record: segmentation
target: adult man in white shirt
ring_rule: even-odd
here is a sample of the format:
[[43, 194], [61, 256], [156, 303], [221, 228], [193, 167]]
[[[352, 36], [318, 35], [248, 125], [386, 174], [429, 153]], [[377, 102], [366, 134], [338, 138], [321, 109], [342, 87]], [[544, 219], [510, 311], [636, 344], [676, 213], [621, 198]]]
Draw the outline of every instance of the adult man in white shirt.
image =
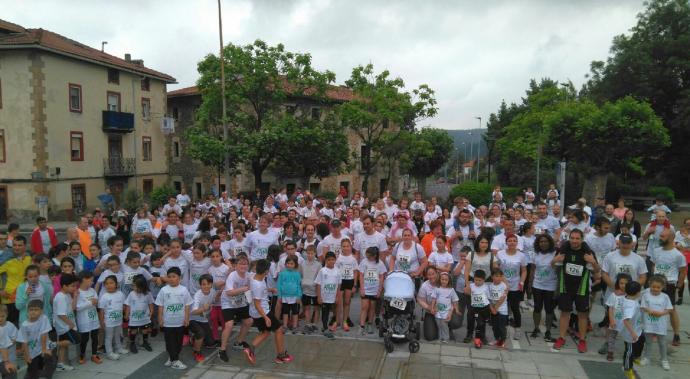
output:
[[661, 245], [661, 234], [668, 229], [675, 235], [675, 230], [668, 219], [666, 211], [660, 210], [655, 211], [655, 220], [651, 221], [646, 227], [642, 238], [648, 240], [647, 245], [647, 255], [651, 257], [652, 252]]
[[177, 204], [177, 200], [175, 196], [170, 196], [168, 200], [168, 202], [163, 208], [162, 214], [168, 215], [170, 211], [174, 211], [179, 216], [183, 215], [182, 214], [182, 208]]
[[176, 199], [177, 205], [178, 203], [180, 207], [184, 208], [188, 207], [191, 202], [191, 198], [189, 196], [186, 192], [186, 190], [183, 186], [180, 193], [176, 196]]
[[676, 305], [676, 299], [677, 287], [680, 283], [684, 283], [687, 273], [687, 265], [684, 255], [675, 248], [675, 234], [671, 229], [667, 228], [661, 232], [659, 239], [661, 246], [654, 249], [650, 257], [653, 263], [653, 273], [663, 275], [667, 278], [667, 285], [663, 292], [668, 295], [674, 307], [671, 313], [671, 322], [674, 333], [672, 344], [674, 346], [680, 346], [680, 341], [679, 332], [680, 322]]
[[537, 210], [538, 220], [536, 224], [536, 231], [538, 235], [545, 232], [554, 238], [554, 240], [559, 240], [560, 236], [560, 224], [558, 220], [554, 217], [549, 215], [547, 205], [543, 203], [538, 203]]
[[464, 246], [468, 246], [472, 247], [477, 234], [474, 229], [474, 224], [472, 221], [472, 215], [469, 210], [465, 209], [460, 210], [457, 218], [454, 222], [453, 226], [448, 229], [446, 233], [451, 247], [451, 252], [456, 262], [459, 261], [459, 252]]
[[376, 231], [374, 228], [374, 222], [371, 216], [366, 215], [361, 218], [363, 231], [355, 236], [354, 249], [360, 257], [365, 257], [366, 250], [370, 247], [377, 247], [379, 250], [379, 259], [385, 262], [386, 255], [388, 251], [388, 247], [385, 236], [381, 233]]
[[[513, 234], [516, 234], [514, 230], [515, 222], [511, 219], [506, 217], [501, 220], [502, 232], [494, 237], [491, 244], [491, 249], [494, 254], [501, 250], [505, 250], [507, 247], [506, 240], [506, 236]], [[522, 252], [524, 249], [524, 239], [520, 236], [518, 236], [517, 250]]]

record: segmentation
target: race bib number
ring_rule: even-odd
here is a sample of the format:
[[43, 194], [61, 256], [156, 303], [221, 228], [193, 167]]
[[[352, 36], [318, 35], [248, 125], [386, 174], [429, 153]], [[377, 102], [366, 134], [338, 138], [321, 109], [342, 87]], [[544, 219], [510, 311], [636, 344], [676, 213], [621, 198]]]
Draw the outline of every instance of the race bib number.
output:
[[243, 300], [247, 302], [245, 303], [248, 304], [252, 303], [253, 300], [252, 293], [250, 290], [248, 290], [244, 293]]
[[633, 267], [631, 265], [623, 264], [619, 264], [621, 265], [617, 265], [616, 270], [618, 274], [624, 273], [627, 274], [631, 275], [633, 271]]
[[495, 290], [491, 290], [489, 294], [491, 302], [497, 302], [500, 298], [502, 294], [500, 291]]
[[407, 271], [410, 269], [411, 265], [410, 260], [411, 262], [410, 256], [400, 255], [398, 257], [398, 262], [399, 266], [402, 271]]
[[573, 276], [582, 276], [584, 270], [584, 266], [570, 263], [565, 264], [565, 270], [566, 274]]
[[354, 278], [353, 271], [351, 267], [347, 266], [343, 266], [341, 272], [342, 278], [347, 280], [352, 279]]
[[391, 307], [401, 310], [404, 310], [406, 307], [406, 302], [404, 299], [400, 298], [392, 298], [389, 303]]
[[669, 274], [671, 271], [671, 265], [669, 264], [659, 264], [655, 266], [655, 273], [663, 275], [667, 277], [668, 279]]
[[133, 279], [137, 274], [137, 272], [128, 272], [124, 274], [124, 284], [126, 285], [130, 285], [133, 283]]
[[[230, 297], [230, 303], [232, 304], [233, 308], [239, 308], [244, 306], [248, 300], [246, 296], [243, 293], [242, 295], [238, 295]], [[251, 297], [251, 294], [248, 296]]]
[[472, 294], [471, 297], [471, 305], [474, 307], [482, 307], [486, 305], [486, 300], [485, 295], [484, 293], [481, 293], [477, 294]]
[[367, 269], [365, 273], [365, 280], [368, 282], [374, 282], [378, 281], [378, 271], [375, 269]]

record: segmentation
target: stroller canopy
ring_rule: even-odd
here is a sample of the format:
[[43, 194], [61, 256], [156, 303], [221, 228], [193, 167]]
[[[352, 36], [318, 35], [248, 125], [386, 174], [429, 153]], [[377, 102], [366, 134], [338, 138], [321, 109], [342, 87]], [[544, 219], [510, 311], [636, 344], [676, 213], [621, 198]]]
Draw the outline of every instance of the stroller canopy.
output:
[[387, 275], [384, 281], [384, 298], [401, 298], [407, 300], [413, 300], [415, 287], [412, 279], [406, 272], [396, 271]]

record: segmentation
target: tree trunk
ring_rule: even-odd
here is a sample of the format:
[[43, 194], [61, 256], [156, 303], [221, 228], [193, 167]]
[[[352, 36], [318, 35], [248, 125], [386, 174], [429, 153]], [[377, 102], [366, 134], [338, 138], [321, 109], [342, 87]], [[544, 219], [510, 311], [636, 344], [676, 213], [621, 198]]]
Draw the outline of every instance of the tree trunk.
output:
[[369, 177], [369, 173], [367, 170], [364, 174], [364, 176], [362, 184], [362, 192], [364, 192], [365, 196], [368, 196], [368, 191]]
[[[310, 186], [310, 176], [306, 176], [308, 177], [303, 177], [302, 180], [303, 184], [303, 188], [305, 191], [309, 190]], [[312, 196], [314, 195], [313, 193]]]
[[261, 189], [262, 179], [262, 174], [264, 170], [259, 162], [252, 162], [252, 169], [254, 177], [255, 189]]
[[595, 203], [596, 199], [605, 197], [607, 183], [608, 173], [601, 174], [595, 174], [585, 178], [582, 191], [582, 196], [587, 200], [587, 204], [591, 205]]
[[417, 190], [422, 194], [422, 198], [425, 198], [426, 188], [426, 179], [428, 178], [421, 176], [419, 176], [414, 179], [417, 181]]

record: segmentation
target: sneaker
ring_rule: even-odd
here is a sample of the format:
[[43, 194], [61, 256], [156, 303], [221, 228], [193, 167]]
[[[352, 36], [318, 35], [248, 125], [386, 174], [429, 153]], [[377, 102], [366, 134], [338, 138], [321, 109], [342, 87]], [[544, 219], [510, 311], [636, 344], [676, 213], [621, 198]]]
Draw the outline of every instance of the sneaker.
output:
[[335, 332], [337, 329], [337, 325], [336, 323], [332, 323], [331, 326], [330, 324], [328, 330], [332, 332]]
[[353, 321], [349, 318], [351, 317], [347, 317], [346, 322], [346, 323], [349, 327], [353, 327], [354, 325]]
[[164, 364], [164, 366], [168, 367], [171, 366], [171, 362], [172, 363], [169, 357]]
[[661, 366], [664, 370], [668, 371], [670, 370], [670, 366], [668, 360], [662, 360], [661, 362]]
[[224, 350], [219, 350], [219, 354], [218, 355], [220, 360], [221, 360], [224, 362], [228, 362], [229, 360], [229, 358], [226, 351]]
[[245, 349], [247, 347], [241, 342], [235, 342], [234, 344], [233, 342], [232, 349], [234, 350], [241, 351]]
[[138, 349], [136, 343], [137, 342], [131, 342], [129, 352], [130, 350], [133, 354], [137, 354], [138, 353]]
[[503, 340], [499, 340], [498, 342], [497, 340], [496, 347], [499, 348], [505, 348], [505, 341]]
[[119, 360], [120, 356], [120, 355], [114, 352], [112, 352], [108, 354], [107, 353], [106, 358], [107, 358], [111, 360]]
[[367, 333], [365, 327], [365, 326], [360, 325], [360, 334], [361, 336], [365, 336]]
[[370, 334], [374, 334], [375, 330], [374, 327], [375, 326], [371, 324], [367, 324], [367, 333]]
[[582, 339], [578, 342], [577, 349], [579, 353], [586, 353], [587, 351], [587, 347], [586, 340]]
[[650, 361], [648, 358], [644, 357], [643, 357], [639, 359], [639, 363], [637, 363], [641, 366], [645, 366], [649, 365]]
[[326, 338], [331, 339], [332, 339], [336, 336], [329, 330], [325, 330], [323, 334]]
[[517, 328], [514, 331], [513, 339], [516, 340], [518, 340], [522, 338], [522, 333], [521, 329]]
[[129, 350], [128, 350], [124, 348], [121, 348], [117, 350], [117, 354], [121, 355], [125, 355], [129, 354]]
[[282, 364], [291, 362], [293, 359], [294, 358], [285, 352], [280, 354], [274, 359], [274, 363], [278, 364]]
[[248, 360], [250, 364], [254, 365], [256, 360], [254, 352], [252, 348], [250, 347], [248, 347], [243, 350], [245, 354], [246, 359]]
[[560, 337], [556, 339], [556, 340], [554, 343], [552, 348], [555, 350], [559, 350], [564, 346], [566, 342], [564, 338]]
[[97, 355], [92, 355], [91, 357], [91, 361], [97, 364], [101, 364], [102, 363], [102, 359]]
[[537, 338], [540, 334], [540, 330], [536, 328], [531, 332], [530, 337], [533, 338]]
[[184, 370], [188, 368], [187, 367], [184, 363], [179, 360], [175, 360], [177, 361], [172, 362], [170, 367], [174, 369], [180, 370]]
[[475, 348], [480, 349], [481, 349], [482, 345], [482, 342], [480, 338], [475, 338], [474, 340], [474, 344]]
[[672, 341], [672, 346], [680, 346], [680, 336], [677, 334], [675, 334]]
[[148, 341], [144, 341], [142, 345], [143, 348], [149, 352], [153, 351], [152, 350], [152, 348]]
[[193, 352], [193, 356], [196, 362], [203, 362], [205, 359], [204, 355], [199, 352]]
[[350, 328], [347, 322], [346, 322], [344, 323], [343, 324], [343, 329], [345, 332], [349, 332]]
[[553, 338], [552, 338], [550, 330], [547, 330], [544, 334], [544, 338], [545, 342], [554, 342]]
[[447, 340], [443, 339], [441, 339], [440, 342], [442, 344], [447, 344], [448, 342]]
[[598, 354], [603, 355], [607, 354], [608, 350], [608, 344], [606, 342], [599, 348], [598, 353]]
[[624, 371], [624, 376], [625, 374], [626, 379], [636, 379], [636, 377], [635, 373], [633, 369], [629, 369]]
[[472, 340], [473, 339], [469, 336], [467, 336], [463, 339], [463, 343], [470, 343]]
[[64, 363], [57, 363], [56, 370], [57, 371], [70, 371], [74, 370], [74, 367]]
[[80, 360], [78, 360], [80, 365], [82, 365], [86, 363], [86, 361], [84, 357], [83, 356], [78, 359]]

